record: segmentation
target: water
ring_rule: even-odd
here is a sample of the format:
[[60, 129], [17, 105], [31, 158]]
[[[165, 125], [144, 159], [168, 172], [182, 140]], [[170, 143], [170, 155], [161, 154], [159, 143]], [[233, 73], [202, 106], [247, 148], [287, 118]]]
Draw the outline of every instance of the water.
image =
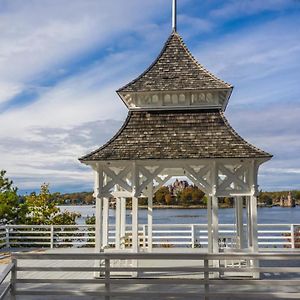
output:
[[[206, 209], [154, 209], [153, 214], [153, 224], [207, 224], [207, 213]], [[300, 224], [300, 206], [293, 208], [271, 207], [273, 208], [258, 208], [258, 223], [267, 224], [272, 224], [276, 223], [281, 224]], [[76, 212], [81, 214], [81, 217], [77, 219], [77, 224], [85, 224], [85, 219], [89, 216], [93, 216], [95, 213], [95, 206], [59, 206], [62, 211]], [[234, 223], [235, 218], [234, 215], [234, 209], [230, 208], [225, 209], [219, 209], [219, 223], [227, 224]], [[147, 209], [139, 209], [139, 224], [147, 224]], [[110, 209], [110, 224], [114, 223], [115, 210]], [[131, 224], [131, 217], [130, 210], [127, 210], [127, 224]], [[246, 214], [246, 210], [244, 208], [244, 215]]]

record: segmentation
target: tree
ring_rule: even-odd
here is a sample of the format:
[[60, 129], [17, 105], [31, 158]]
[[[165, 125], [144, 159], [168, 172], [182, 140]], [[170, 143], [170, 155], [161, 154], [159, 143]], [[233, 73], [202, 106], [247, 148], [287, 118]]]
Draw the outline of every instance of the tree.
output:
[[266, 205], [272, 205], [273, 200], [272, 199], [272, 198], [269, 193], [264, 192], [260, 192], [259, 197], [258, 195], [258, 200], [260, 203], [264, 203]]
[[69, 225], [75, 224], [75, 220], [78, 214], [64, 211], [65, 212], [61, 212], [59, 208], [55, 204], [53, 197], [49, 190], [49, 184], [43, 184], [39, 194], [33, 193], [25, 197], [25, 204], [27, 208], [27, 211], [25, 223], [32, 225], [49, 225], [53, 224], [60, 225], [64, 224]]
[[165, 201], [167, 205], [170, 205], [172, 202], [172, 197], [170, 193], [169, 193], [165, 195]]
[[155, 193], [154, 197], [155, 201], [159, 204], [165, 204], [165, 196], [168, 194], [170, 194], [168, 187], [164, 187], [164, 186], [160, 188], [159, 188], [157, 192]]
[[203, 196], [204, 198], [205, 193], [197, 187], [193, 187], [192, 195], [192, 199], [193, 203], [198, 204], [201, 202], [202, 202]]
[[13, 186], [13, 181], [8, 179], [6, 176], [6, 171], [1, 169], [0, 174], [0, 224], [14, 224], [21, 223], [23, 219], [26, 212], [24, 210], [24, 206], [20, 204], [19, 197], [17, 194], [17, 188]]

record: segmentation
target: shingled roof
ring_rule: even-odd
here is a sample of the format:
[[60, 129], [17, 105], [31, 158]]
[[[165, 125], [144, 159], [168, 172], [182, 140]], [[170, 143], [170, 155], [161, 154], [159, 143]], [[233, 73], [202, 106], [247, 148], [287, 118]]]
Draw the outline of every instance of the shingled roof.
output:
[[231, 89], [233, 86], [219, 79], [207, 70], [201, 65], [197, 61], [192, 55], [186, 46], [178, 33], [174, 31], [170, 36], [165, 44], [163, 49], [158, 57], [148, 69], [137, 78], [117, 91], [118, 92], [138, 92], [188, 90], [219, 89]]
[[123, 126], [117, 134], [106, 144], [97, 150], [81, 158], [81, 162], [94, 161], [119, 160], [137, 160], [160, 159], [193, 159], [216, 158], [269, 158], [273, 156], [253, 146], [240, 137], [230, 125], [223, 114], [220, 110], [197, 110], [193, 111], [181, 110], [176, 111], [130, 111], [126, 120]]

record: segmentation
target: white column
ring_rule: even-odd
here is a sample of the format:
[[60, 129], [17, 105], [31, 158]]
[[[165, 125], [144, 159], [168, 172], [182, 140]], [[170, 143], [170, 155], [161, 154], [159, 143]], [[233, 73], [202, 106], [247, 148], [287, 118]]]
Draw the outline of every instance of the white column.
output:
[[212, 232], [213, 242], [213, 253], [219, 253], [219, 228], [218, 207], [217, 187], [218, 183], [218, 167], [216, 161], [213, 161], [212, 164], [211, 176], [212, 190], [212, 228], [213, 234]]
[[236, 229], [237, 243], [238, 241], [237, 248], [239, 249], [243, 249], [244, 247], [244, 238], [243, 219], [243, 198], [239, 196], [240, 197], [235, 197], [235, 204], [236, 222]]
[[120, 249], [121, 247], [121, 238], [120, 240], [121, 234], [121, 199], [118, 197], [116, 200], [115, 218], [115, 247], [116, 249]]
[[95, 252], [100, 252], [102, 247], [102, 204], [103, 200], [100, 196], [101, 189], [103, 186], [103, 174], [101, 169], [97, 167], [97, 171], [95, 171], [95, 178], [94, 193], [94, 197], [96, 198], [96, 202], [95, 223]]
[[148, 185], [148, 215], [147, 213], [148, 221], [148, 252], [152, 252], [152, 248], [153, 224], [153, 182], [150, 182], [152, 183]]
[[[255, 160], [252, 160], [250, 169], [250, 173], [249, 180], [250, 178], [251, 195], [249, 200], [249, 204], [251, 221], [250, 233], [252, 242], [251, 248], [252, 252], [258, 252], [258, 239], [257, 212], [257, 201], [258, 187], [257, 182], [258, 170], [258, 166], [259, 166]], [[258, 261], [260, 260], [253, 260], [251, 263], [254, 267], [258, 267], [260, 262]], [[260, 273], [258, 272], [254, 272], [253, 274], [253, 278], [258, 279], [260, 278]]]
[[121, 204], [120, 221], [120, 234], [122, 242], [121, 248], [124, 249], [125, 249], [125, 245], [126, 227], [126, 198], [121, 198]]
[[251, 211], [252, 226], [251, 230], [252, 244], [252, 250], [253, 252], [257, 252], [258, 250], [258, 236], [257, 217], [257, 199], [256, 195], [252, 195], [250, 199]]
[[133, 252], [137, 253], [139, 250], [139, 245], [138, 226], [138, 197], [135, 195], [138, 181], [138, 174], [137, 170], [136, 165], [137, 164], [133, 163], [132, 170], [132, 248]]
[[109, 200], [108, 198], [104, 198], [103, 201], [103, 246], [106, 247], [109, 245]]
[[132, 200], [132, 248], [133, 252], [137, 253], [139, 249], [139, 245], [138, 228], [138, 199], [137, 197], [133, 197]]
[[255, 160], [252, 160], [250, 170], [250, 177], [249, 175], [251, 191], [250, 202], [249, 206], [250, 206], [251, 223], [251, 227], [252, 251], [257, 253], [258, 249], [258, 240], [257, 213], [257, 203], [258, 187], [257, 182], [258, 170], [258, 166], [259, 166]]
[[208, 224], [207, 228], [208, 232], [208, 253], [213, 253], [213, 245], [212, 240], [213, 242], [212, 235], [212, 198], [209, 196], [207, 196], [207, 216]]
[[252, 227], [251, 210], [251, 197], [247, 196], [246, 202], [247, 210], [247, 228], [248, 244], [248, 248], [251, 248], [252, 246]]
[[218, 197], [214, 196], [212, 196], [212, 221], [213, 239], [213, 253], [219, 253], [219, 227], [218, 208]]

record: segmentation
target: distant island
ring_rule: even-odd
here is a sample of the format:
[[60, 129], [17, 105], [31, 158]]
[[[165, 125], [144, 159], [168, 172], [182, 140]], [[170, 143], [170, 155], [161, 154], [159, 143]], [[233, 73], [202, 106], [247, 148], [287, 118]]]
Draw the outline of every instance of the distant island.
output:
[[[162, 187], [154, 194], [153, 203], [155, 208], [206, 208], [207, 202], [207, 197], [204, 192], [194, 185], [189, 184], [187, 181], [180, 181], [177, 179], [172, 185]], [[294, 190], [292, 191], [280, 191], [272, 192], [260, 191], [258, 199], [258, 205], [261, 207], [271, 207], [275, 206], [288, 207], [293, 207], [300, 204], [300, 190]], [[93, 192], [64, 193], [66, 194], [53, 193], [53, 199], [57, 205], [95, 205], [95, 200], [93, 196]], [[234, 206], [234, 199], [229, 197], [219, 198], [219, 204], [220, 208], [229, 208]], [[147, 206], [147, 198], [140, 198], [139, 203], [142, 208]], [[132, 204], [129, 198], [127, 202], [128, 207]], [[115, 201], [112, 198], [111, 205], [114, 206]]]

